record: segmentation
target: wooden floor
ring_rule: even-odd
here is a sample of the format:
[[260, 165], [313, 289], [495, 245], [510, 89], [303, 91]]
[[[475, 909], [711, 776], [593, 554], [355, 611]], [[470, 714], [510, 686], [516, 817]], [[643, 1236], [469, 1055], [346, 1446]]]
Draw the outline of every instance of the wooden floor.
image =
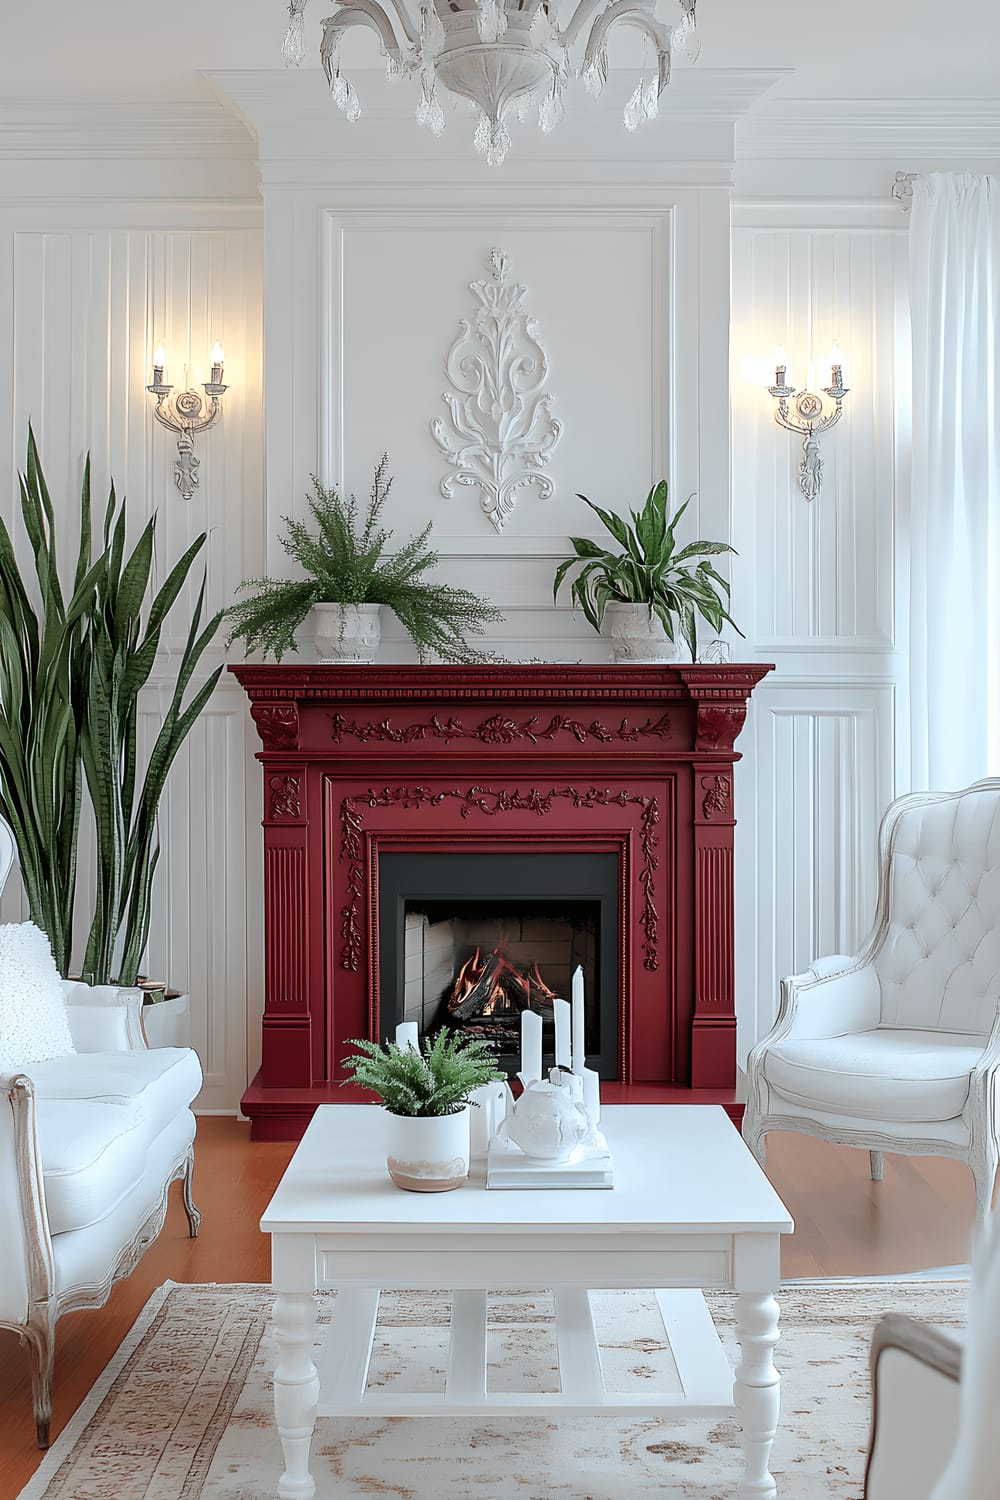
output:
[[[893, 1274], [969, 1260], [974, 1203], [971, 1176], [961, 1164], [936, 1159], [886, 1157], [884, 1182], [870, 1182], [867, 1153], [829, 1145], [803, 1136], [777, 1134], [768, 1141], [768, 1171], [798, 1227], [785, 1244], [783, 1271], [786, 1277]], [[250, 1143], [248, 1126], [231, 1119], [203, 1118], [199, 1123], [195, 1197], [205, 1216], [198, 1240], [189, 1241], [178, 1183], [163, 1232], [129, 1279], [118, 1285], [104, 1309], [69, 1314], [59, 1322], [54, 1391], [53, 1437], [60, 1431], [107, 1363], [151, 1293], [167, 1279], [183, 1282], [263, 1282], [269, 1278], [268, 1243], [256, 1225], [293, 1149], [290, 1143]], [[13, 1500], [37, 1464], [26, 1357], [14, 1335], [0, 1332], [0, 1497]]]

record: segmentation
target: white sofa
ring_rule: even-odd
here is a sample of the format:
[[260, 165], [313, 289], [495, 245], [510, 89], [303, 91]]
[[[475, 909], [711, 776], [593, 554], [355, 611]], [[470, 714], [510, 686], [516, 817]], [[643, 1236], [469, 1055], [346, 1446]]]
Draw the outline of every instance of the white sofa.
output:
[[64, 983], [70, 1028], [77, 1053], [27, 1065], [23, 1070], [0, 1077], [0, 1096], [8, 1102], [0, 1123], [0, 1325], [14, 1329], [30, 1351], [38, 1446], [48, 1446], [56, 1322], [64, 1311], [104, 1305], [115, 1282], [128, 1275], [163, 1227], [170, 1183], [182, 1176], [190, 1236], [196, 1236], [201, 1217], [191, 1197], [195, 1120], [190, 1107], [203, 1082], [198, 1057], [190, 1048], [147, 1048], [142, 1028], [140, 992]]

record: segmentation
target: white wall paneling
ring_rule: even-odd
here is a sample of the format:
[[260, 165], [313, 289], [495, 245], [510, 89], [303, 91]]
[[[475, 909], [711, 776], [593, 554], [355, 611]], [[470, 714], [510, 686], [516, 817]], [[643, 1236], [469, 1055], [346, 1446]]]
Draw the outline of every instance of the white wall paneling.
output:
[[740, 809], [754, 809], [748, 821], [756, 824], [756, 839], [737, 840], [738, 933], [740, 946], [738, 1006], [741, 1042], [746, 1047], [767, 1029], [776, 1013], [780, 977], [800, 971], [821, 954], [855, 951], [867, 933], [874, 912], [877, 826], [894, 790], [893, 739], [894, 683], [867, 679], [829, 683], [788, 675], [768, 677], [755, 694], [752, 728], [736, 783]]
[[[265, 210], [265, 292], [268, 372], [267, 435], [269, 538], [290, 506], [301, 515], [312, 471], [364, 497], [376, 458], [388, 448], [397, 486], [385, 514], [401, 537], [433, 519], [442, 577], [461, 579], [496, 601], [508, 614], [493, 643], [509, 655], [604, 660], [608, 650], [565, 605], [553, 611], [550, 580], [572, 533], [600, 535], [600, 524], [575, 498], [579, 491], [619, 509], [641, 502], [651, 481], [666, 474], [675, 500], [693, 493], [689, 534], [729, 535], [728, 396], [729, 204], [734, 119], [774, 76], [742, 73], [673, 81], [671, 128], [644, 142], [629, 138], [606, 116], [569, 118], [557, 144], [532, 141], [495, 174], [457, 150], [450, 131], [442, 143], [423, 141], [395, 96], [366, 110], [364, 131], [340, 132], [330, 118], [328, 97], [306, 77], [215, 75], [259, 133]], [[443, 410], [444, 360], [462, 319], [472, 314], [470, 282], [481, 279], [492, 247], [504, 249], [544, 335], [553, 399], [564, 433], [548, 467], [557, 492], [546, 502], [525, 493], [499, 539], [471, 496], [441, 497], [442, 460], [429, 425]], [[407, 654], [389, 625], [382, 654]], [[283, 569], [288, 562], [272, 539], [268, 562]]]
[[[727, 279], [726, 256], [714, 256], [710, 238], [728, 218], [727, 195], [708, 190], [677, 190], [668, 204], [618, 203], [552, 206], [551, 199], [505, 210], [452, 202], [434, 212], [330, 205], [331, 193], [287, 194], [274, 197], [284, 210], [268, 226], [268, 358], [281, 365], [293, 355], [291, 377], [268, 383], [269, 518], [274, 536], [287, 509], [303, 513], [309, 473], [315, 471], [363, 496], [379, 453], [388, 448], [396, 484], [385, 517], [401, 538], [433, 519], [433, 545], [443, 553], [442, 576], [461, 579], [493, 599], [512, 616], [496, 645], [521, 656], [528, 622], [513, 620], [520, 609], [538, 616], [538, 637], [528, 640], [528, 655], [551, 655], [556, 639], [569, 642], [572, 655], [606, 659], [606, 649], [567, 608], [551, 609], [551, 580], [571, 533], [599, 534], [601, 527], [576, 497], [578, 491], [617, 509], [640, 502], [652, 478], [667, 475], [673, 495], [696, 493], [690, 522], [720, 536], [729, 530], [724, 442], [708, 442], [698, 419], [704, 401], [717, 411], [724, 404], [725, 352], [714, 327]], [[547, 468], [557, 492], [542, 502], [526, 491], [499, 539], [470, 492], [445, 500], [439, 489], [445, 467], [429, 425], [443, 410], [444, 360], [461, 320], [473, 312], [469, 282], [480, 279], [493, 246], [504, 249], [543, 329], [550, 367], [548, 387], [565, 430]], [[391, 626], [383, 649], [398, 655]], [[300, 476], [289, 497], [288, 470]], [[272, 542], [271, 565], [284, 565]], [[671, 378], [680, 360], [685, 380]]]
[[[94, 504], [102, 506], [111, 477], [127, 498], [132, 541], [152, 511], [158, 512], [154, 585], [199, 531], [206, 530], [207, 606], [211, 612], [229, 603], [240, 580], [260, 571], [263, 559], [262, 357], [261, 342], [262, 248], [258, 206], [45, 201], [0, 201], [0, 302], [5, 356], [0, 363], [0, 398], [6, 401], [0, 435], [0, 468], [7, 477], [1, 502], [8, 525], [20, 536], [14, 475], [23, 465], [28, 420], [32, 420], [55, 503], [67, 563], [73, 554], [84, 453], [92, 452]], [[235, 1109], [247, 1076], [261, 1002], [259, 783], [244, 696], [225, 679], [176, 759], [160, 810], [161, 857], [155, 883], [149, 970], [192, 994], [193, 1035], [206, 1071], [201, 1108]], [[181, 387], [186, 364], [194, 381], [207, 378], [210, 348], [217, 337], [225, 345], [228, 390], [220, 423], [194, 440], [202, 482], [189, 503], [173, 485], [174, 438], [153, 420], [145, 385], [151, 377], [151, 351], [161, 338], [168, 350], [167, 378]], [[145, 750], [157, 730], [203, 568], [198, 563], [167, 624], [160, 660], [144, 695], [141, 739]], [[87, 871], [92, 845], [85, 830], [78, 917], [85, 916], [92, 887]], [[21, 894], [14, 889], [4, 900], [4, 916], [22, 915]], [[204, 670], [223, 659], [222, 636]], [[21, 537], [18, 550], [30, 568], [30, 553]]]
[[[776, 669], [755, 696], [754, 729], [739, 780], [754, 835], [738, 842], [738, 1004], [742, 1053], [774, 1018], [780, 976], [799, 970], [820, 953], [852, 950], [863, 939], [872, 908], [878, 819], [895, 794], [894, 718], [901, 667], [896, 638], [896, 521], [900, 436], [905, 442], [908, 385], [899, 353], [905, 349], [906, 223], [844, 223], [845, 212], [786, 205], [768, 212], [747, 204], [737, 210], [733, 238], [732, 425], [734, 541], [741, 555], [734, 567], [734, 613], [747, 632], [753, 658], [774, 661]], [[821, 439], [825, 468], [822, 494], [810, 504], [796, 488], [801, 442], [777, 427], [765, 387], [773, 381], [775, 344], [785, 345], [793, 384], [815, 389], [829, 383], [827, 351], [835, 339], [842, 347], [848, 395], [841, 424]]]

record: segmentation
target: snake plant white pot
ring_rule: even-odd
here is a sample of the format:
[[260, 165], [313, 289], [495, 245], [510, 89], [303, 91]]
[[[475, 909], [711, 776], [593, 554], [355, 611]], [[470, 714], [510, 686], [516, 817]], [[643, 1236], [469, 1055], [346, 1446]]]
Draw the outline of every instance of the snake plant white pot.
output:
[[678, 627], [674, 641], [670, 640], [658, 616], [641, 603], [608, 602], [605, 609], [600, 632], [612, 642], [612, 661], [620, 663], [638, 663], [647, 664], [672, 662], [679, 658], [682, 638]]
[[317, 654], [320, 662], [346, 664], [369, 663], [374, 660], [380, 641], [380, 604], [346, 604], [325, 602], [315, 604], [310, 612]]
[[156, 1003], [144, 1003], [141, 1014], [143, 1027], [149, 1048], [191, 1046], [190, 995], [176, 993]]
[[447, 1191], [461, 1186], [468, 1176], [470, 1157], [470, 1108], [467, 1104], [453, 1114], [433, 1116], [402, 1116], [386, 1111], [389, 1127], [387, 1142], [387, 1165], [390, 1177], [397, 1186], [410, 1191], [429, 1192]]

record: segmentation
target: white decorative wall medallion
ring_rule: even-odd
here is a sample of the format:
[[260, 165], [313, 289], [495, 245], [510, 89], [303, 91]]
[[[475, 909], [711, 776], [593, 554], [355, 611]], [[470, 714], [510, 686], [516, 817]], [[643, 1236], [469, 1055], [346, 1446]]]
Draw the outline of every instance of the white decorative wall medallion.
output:
[[457, 484], [481, 490], [480, 506], [500, 534], [513, 509], [518, 488], [534, 485], [540, 499], [548, 499], [555, 489], [551, 477], [542, 471], [562, 433], [562, 425], [551, 413], [552, 395], [540, 394], [548, 376], [548, 359], [539, 341], [537, 321], [521, 311], [526, 288], [510, 281], [507, 254], [495, 249], [490, 252], [490, 279], [469, 284], [480, 305], [472, 325], [465, 319], [446, 359], [446, 373], [453, 390], [442, 393], [450, 415], [431, 421], [432, 433], [446, 459], [457, 470], [442, 480], [441, 493], [452, 499]]

